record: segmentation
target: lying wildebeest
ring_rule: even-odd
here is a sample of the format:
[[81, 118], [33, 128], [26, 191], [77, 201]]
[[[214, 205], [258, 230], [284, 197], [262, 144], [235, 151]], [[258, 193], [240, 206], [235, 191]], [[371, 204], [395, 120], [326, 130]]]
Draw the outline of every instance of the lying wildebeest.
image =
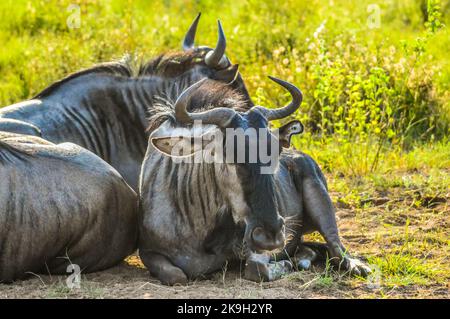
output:
[[40, 129], [32, 124], [12, 119], [4, 118], [0, 118], [0, 131], [4, 131], [12, 133], [22, 134], [36, 136], [41, 137], [41, 133]]
[[[274, 172], [267, 174], [261, 171], [267, 165], [258, 154], [256, 161], [249, 161], [251, 143], [256, 141], [258, 149], [277, 141], [276, 137], [268, 128], [269, 121], [286, 118], [297, 110], [302, 100], [302, 93], [293, 85], [278, 79], [271, 79], [289, 91], [293, 101], [279, 110], [256, 106], [248, 110], [245, 99], [228, 85], [211, 80], [203, 79], [186, 90], [178, 99], [174, 105], [166, 104], [150, 111], [150, 126], [152, 130], [149, 146], [143, 163], [140, 184], [140, 202], [142, 213], [140, 224], [139, 253], [150, 273], [166, 284], [184, 283], [189, 279], [198, 277], [220, 269], [227, 260], [232, 260], [243, 254], [247, 260], [246, 278], [271, 280], [292, 269], [292, 264], [285, 259], [299, 253], [298, 266], [307, 268], [312, 260], [325, 249], [333, 261], [337, 262], [341, 268], [356, 274], [366, 275], [369, 270], [364, 264], [347, 253], [339, 238], [333, 206], [327, 191], [326, 181], [319, 167], [311, 157], [301, 152], [279, 148], [273, 148], [280, 157]], [[202, 141], [200, 148], [206, 149], [208, 145], [203, 142], [213, 136], [227, 136], [218, 142], [224, 146], [223, 153], [235, 160], [242, 150], [228, 144], [236, 136], [224, 134], [230, 129], [234, 132], [240, 129], [244, 130], [255, 129], [257, 136], [244, 139], [245, 161], [207, 162], [194, 163], [185, 160], [197, 155], [195, 148], [199, 146], [194, 137], [200, 130]], [[308, 245], [302, 242], [302, 235], [315, 230], [320, 231], [327, 244]], [[294, 122], [293, 130], [282, 128], [285, 135], [300, 133], [302, 126]], [[272, 261], [262, 252], [283, 249]], [[199, 119], [204, 125], [199, 128], [191, 124]], [[285, 224], [290, 240], [285, 244]]]
[[31, 273], [66, 274], [67, 265], [77, 264], [84, 273], [105, 269], [116, 264], [132, 253], [136, 247], [137, 239], [137, 195], [126, 183], [116, 170], [92, 153], [74, 144], [66, 143], [57, 145], [34, 136], [0, 132], [0, 282], [8, 282], [22, 278]]
[[[237, 65], [232, 65], [225, 55], [226, 40], [219, 21], [219, 38], [216, 48], [194, 47], [194, 40], [200, 14], [189, 29], [183, 42], [183, 52], [169, 53], [163, 54], [141, 66], [136, 73], [126, 61], [101, 64], [94, 67], [71, 75], [53, 84], [28, 101], [5, 107], [0, 110], [0, 119], [12, 119], [28, 123], [38, 128], [42, 137], [47, 140], [55, 143], [70, 142], [75, 143], [93, 152], [117, 169], [129, 184], [136, 191], [141, 164], [147, 147], [148, 136], [146, 132], [147, 121], [146, 110], [154, 104], [156, 96], [175, 100], [180, 92], [202, 78], [206, 77], [222, 81], [229, 82], [236, 73]], [[235, 85], [242, 93], [248, 95], [241, 77], [239, 75]], [[9, 131], [16, 132], [24, 127], [18, 121], [19, 129], [9, 124]]]

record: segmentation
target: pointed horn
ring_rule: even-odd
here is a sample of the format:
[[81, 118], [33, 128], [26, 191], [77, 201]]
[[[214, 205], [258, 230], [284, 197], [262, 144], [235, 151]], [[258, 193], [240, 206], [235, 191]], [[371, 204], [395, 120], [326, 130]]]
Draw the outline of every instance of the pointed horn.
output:
[[201, 13], [200, 12], [194, 20], [187, 32], [183, 41], [182, 47], [184, 51], [194, 48], [194, 44], [196, 32], [200, 17], [201, 17]]
[[213, 51], [208, 52], [208, 53], [205, 58], [205, 62], [208, 66], [213, 67], [217, 67], [225, 53], [226, 45], [226, 39], [220, 20], [218, 20], [218, 41], [216, 47]]
[[187, 108], [192, 93], [202, 85], [207, 79], [206, 77], [192, 85], [181, 93], [177, 100], [175, 104], [175, 116], [178, 122], [187, 124], [191, 124], [195, 121], [202, 121], [202, 124], [214, 124], [218, 126], [223, 128], [227, 127], [236, 113], [234, 110], [226, 108], [216, 108], [208, 111], [195, 113], [188, 113]]
[[292, 101], [287, 105], [281, 108], [275, 109], [270, 109], [260, 106], [254, 107], [259, 111], [265, 116], [268, 121], [276, 120], [279, 119], [284, 118], [294, 113], [299, 107], [302, 101], [303, 97], [302, 92], [294, 85], [288, 82], [279, 79], [274, 77], [269, 76], [270, 79], [285, 88], [290, 93], [292, 97]]

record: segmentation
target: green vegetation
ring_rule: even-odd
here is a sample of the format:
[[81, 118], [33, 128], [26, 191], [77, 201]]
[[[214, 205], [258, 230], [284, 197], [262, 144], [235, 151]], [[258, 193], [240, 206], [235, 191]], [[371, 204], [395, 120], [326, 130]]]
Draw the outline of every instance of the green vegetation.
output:
[[[304, 103], [296, 116], [306, 125], [306, 133], [294, 138], [294, 146], [315, 157], [327, 175], [332, 196], [338, 208], [339, 223], [344, 241], [351, 251], [367, 257], [381, 272], [381, 288], [375, 296], [389, 297], [397, 287], [415, 287], [417, 296], [425, 296], [445, 287], [450, 279], [449, 205], [450, 189], [450, 75], [449, 50], [450, 0], [374, 0], [346, 1], [342, 0], [230, 1], [197, 0], [193, 1], [125, 1], [73, 0], [45, 1], [5, 0], [0, 3], [0, 105], [4, 106], [30, 98], [51, 83], [73, 72], [97, 63], [120, 58], [130, 52], [138, 63], [168, 50], [179, 50], [184, 33], [197, 13], [203, 12], [197, 38], [199, 44], [213, 46], [217, 38], [216, 19], [221, 18], [228, 40], [227, 54], [240, 68], [255, 102], [271, 106], [285, 104], [286, 96], [265, 77], [271, 75], [293, 82], [304, 92]], [[361, 284], [361, 280], [349, 281], [326, 270], [312, 285], [329, 292], [338, 288], [334, 281], [342, 281], [344, 286]], [[80, 9], [80, 28], [68, 29], [67, 22], [73, 23], [76, 12], [72, 4], [78, 4]], [[296, 274], [290, 279], [301, 278], [303, 274]]]

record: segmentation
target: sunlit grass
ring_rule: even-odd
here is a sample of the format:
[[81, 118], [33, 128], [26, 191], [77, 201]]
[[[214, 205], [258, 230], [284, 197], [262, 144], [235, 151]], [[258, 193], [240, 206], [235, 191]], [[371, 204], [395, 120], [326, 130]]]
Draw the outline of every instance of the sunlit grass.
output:
[[[138, 60], [144, 61], [159, 53], [181, 49], [181, 41], [187, 28], [198, 12], [203, 13], [197, 36], [197, 44], [213, 46], [217, 39], [217, 18], [221, 19], [227, 38], [227, 54], [233, 62], [237, 63], [255, 102], [272, 107], [282, 105], [288, 100], [286, 94], [268, 80], [268, 74], [293, 82], [303, 90], [304, 100], [296, 117], [306, 125], [305, 134], [294, 138], [294, 147], [311, 155], [326, 173], [332, 197], [338, 208], [338, 214], [346, 214], [341, 233], [347, 246], [364, 256], [382, 272], [382, 285], [389, 287], [417, 285], [445, 284], [449, 280], [450, 152], [449, 134], [450, 112], [450, 65], [448, 57], [450, 39], [447, 26], [430, 34], [424, 24], [427, 14], [422, 10], [426, 0], [300, 1], [216, 1], [210, 0], [188, 1], [126, 1], [74, 0], [46, 1], [5, 0], [0, 3], [0, 104], [4, 106], [30, 98], [50, 84], [68, 74], [97, 63], [117, 59], [129, 52]], [[341, 280], [347, 285], [349, 280], [325, 269], [325, 272], [293, 274], [289, 277], [309, 289], [337, 289]], [[66, 22], [71, 13], [67, 8], [72, 4], [80, 4], [80, 29], [68, 29]], [[380, 26], [368, 29], [368, 5], [377, 4], [381, 10]], [[66, 297], [72, 294], [62, 284], [49, 288], [49, 297]], [[450, 1], [443, 0], [440, 9], [442, 23], [450, 25]], [[142, 263], [135, 257], [126, 260], [130, 266], [142, 267]], [[321, 235], [316, 233], [307, 236], [307, 240], [322, 241]], [[96, 296], [102, 293], [94, 287], [86, 294]]]
[[406, 286], [404, 285], [419, 284], [424, 285], [430, 283], [429, 279], [436, 278], [437, 272], [429, 265], [424, 261], [407, 254], [388, 254], [381, 257], [373, 257], [368, 260], [372, 265], [376, 265], [381, 271], [383, 284], [389, 286], [399, 285]]

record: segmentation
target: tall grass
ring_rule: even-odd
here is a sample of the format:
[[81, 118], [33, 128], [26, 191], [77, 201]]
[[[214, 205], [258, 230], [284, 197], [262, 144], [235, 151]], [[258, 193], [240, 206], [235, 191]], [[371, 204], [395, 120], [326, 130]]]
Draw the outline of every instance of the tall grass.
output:
[[[227, 52], [232, 61], [240, 64], [243, 75], [255, 100], [269, 106], [276, 106], [286, 102], [286, 96], [267, 79], [266, 75], [274, 75], [297, 84], [303, 91], [305, 98], [297, 117], [305, 123], [308, 133], [294, 141], [297, 146], [304, 149], [334, 147], [343, 158], [349, 174], [363, 174], [377, 171], [388, 149], [400, 151], [412, 149], [417, 142], [448, 141], [450, 117], [450, 68], [448, 57], [450, 39], [446, 25], [449, 19], [450, 1], [425, 0], [301, 1], [292, 0], [267, 2], [254, 0], [236, 1], [226, 0], [166, 1], [105, 1], [93, 0], [27, 1], [7, 0], [0, 3], [0, 105], [6, 105], [29, 98], [54, 81], [72, 72], [99, 62], [119, 58], [126, 52], [132, 53], [138, 60], [144, 60], [166, 50], [178, 50], [184, 33], [197, 12], [203, 12], [197, 39], [198, 44], [214, 45], [217, 37], [216, 18], [222, 19], [228, 41]], [[74, 13], [69, 5], [80, 5], [80, 28], [72, 29], [67, 26], [67, 20]]]

